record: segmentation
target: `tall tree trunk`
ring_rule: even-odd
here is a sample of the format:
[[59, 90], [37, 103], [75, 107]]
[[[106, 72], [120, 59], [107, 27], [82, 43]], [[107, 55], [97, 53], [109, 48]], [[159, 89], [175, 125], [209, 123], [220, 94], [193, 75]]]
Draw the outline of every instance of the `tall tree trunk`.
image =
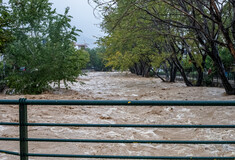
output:
[[183, 78], [186, 85], [187, 86], [193, 86], [193, 85], [188, 79], [182, 66], [176, 56], [174, 60], [175, 61], [173, 61], [178, 70], [181, 74], [181, 75]]
[[230, 83], [225, 74], [225, 69], [220, 57], [219, 56], [218, 49], [216, 45], [217, 44], [212, 44], [212, 53], [208, 55], [211, 57], [215, 64], [218, 70], [221, 80], [227, 94], [230, 95], [235, 95], [235, 90]]
[[141, 73], [142, 77], [144, 77], [145, 67], [145, 62], [141, 61], [140, 60], [141, 68]]
[[205, 54], [206, 55], [202, 55], [202, 63], [200, 68], [200, 65], [197, 69], [199, 70], [197, 70], [198, 74], [196, 86], [202, 86], [204, 75], [203, 74], [203, 70], [205, 67], [205, 63], [207, 55]]
[[174, 63], [172, 62], [170, 62], [168, 61], [170, 65], [170, 81], [168, 82], [175, 82], [176, 77], [177, 69]]
[[[177, 58], [177, 54], [178, 52], [176, 51], [175, 44], [174, 42], [171, 42], [171, 46], [174, 56], [173, 54], [172, 60], [177, 69], [180, 73], [183, 78], [186, 85], [187, 86], [193, 86], [193, 85], [188, 79], [185, 73], [185, 71], [181, 64], [180, 63], [179, 59]], [[179, 51], [181, 51], [182, 56], [184, 52], [184, 48], [181, 48], [181, 50], [178, 46]]]
[[197, 68], [198, 75], [197, 78], [196, 86], [202, 86], [203, 78], [203, 72], [201, 68]]
[[139, 75], [141, 75], [141, 68], [140, 63], [135, 63], [136, 74]]
[[196, 86], [201, 86], [203, 81], [203, 72], [202, 67], [204, 68], [205, 58], [207, 56], [203, 56], [203, 61], [201, 66], [200, 66], [196, 63], [195, 59], [192, 54], [190, 48], [188, 44], [184, 39], [183, 42], [186, 48], [188, 54], [192, 62], [192, 63], [196, 69], [198, 74], [197, 79]]
[[143, 77], [149, 77], [150, 67], [146, 65], [145, 66], [143, 72]]

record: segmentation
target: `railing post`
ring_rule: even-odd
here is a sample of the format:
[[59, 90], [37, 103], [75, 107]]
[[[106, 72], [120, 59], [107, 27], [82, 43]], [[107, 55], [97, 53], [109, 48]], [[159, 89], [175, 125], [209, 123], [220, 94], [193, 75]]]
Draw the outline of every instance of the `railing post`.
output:
[[28, 155], [27, 157], [28, 151], [28, 143], [27, 139], [28, 137], [27, 120], [27, 106], [25, 102], [26, 100], [25, 98], [21, 98], [20, 100], [19, 98], [19, 122], [20, 126], [19, 124], [20, 136], [20, 160], [28, 160]]

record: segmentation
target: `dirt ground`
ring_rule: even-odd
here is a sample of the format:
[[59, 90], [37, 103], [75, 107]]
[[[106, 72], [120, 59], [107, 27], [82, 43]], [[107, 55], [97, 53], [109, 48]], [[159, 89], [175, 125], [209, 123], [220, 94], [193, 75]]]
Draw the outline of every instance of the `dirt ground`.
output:
[[[225, 124], [235, 124], [235, 107], [219, 107], [215, 106], [205, 107], [196, 107], [191, 106], [187, 107], [175, 106], [170, 107], [158, 106], [65, 106], [28, 106], [28, 116], [29, 122], [38, 123], [87, 123], [110, 124], [208, 124], [212, 125]], [[187, 87], [182, 83], [164, 83], [160, 80], [156, 78], [143, 78], [129, 73], [111, 72], [89, 72], [87, 75], [79, 78], [77, 83], [71, 84], [69, 90], [61, 89], [39, 95], [0, 95], [0, 99], [17, 99], [21, 98], [34, 99], [48, 99], [87, 100], [235, 100], [235, 96], [227, 96], [224, 92], [224, 88], [192, 87]], [[170, 129], [148, 128], [94, 128], [72, 127], [29, 127], [29, 138], [35, 138], [90, 139], [143, 140], [219, 140], [223, 141], [230, 140], [235, 140], [235, 129]], [[177, 145], [171, 144], [100, 144], [78, 143], [55, 143], [29, 142], [29, 153], [36, 153], [69, 154], [116, 155], [139, 156], [195, 156], [199, 157], [204, 156], [224, 156], [228, 157], [235, 156], [235, 145], [189, 145], [181, 144]], [[18, 106], [10, 105], [0, 105], [0, 122], [18, 122]], [[0, 126], [0, 137], [18, 137], [18, 128], [14, 127]], [[8, 142], [0, 141], [0, 150], [19, 151], [19, 142]], [[0, 152], [0, 160], [16, 160], [20, 157], [6, 155]], [[59, 158], [36, 158], [30, 157], [30, 160], [54, 160]], [[80, 82], [85, 82], [82, 86]], [[65, 160], [61, 157], [60, 160]]]

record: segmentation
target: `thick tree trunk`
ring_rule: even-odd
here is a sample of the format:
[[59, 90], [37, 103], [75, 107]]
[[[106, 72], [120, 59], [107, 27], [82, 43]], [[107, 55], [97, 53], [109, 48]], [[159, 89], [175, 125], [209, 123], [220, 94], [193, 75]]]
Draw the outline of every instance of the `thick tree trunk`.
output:
[[203, 72], [201, 68], [197, 68], [198, 75], [197, 78], [196, 86], [202, 86], [203, 78]]
[[139, 74], [143, 76], [141, 77], [148, 77], [149, 75], [150, 69], [150, 65], [147, 63], [149, 62], [143, 61], [141, 59], [140, 63], [141, 69], [141, 74]]
[[140, 64], [136, 63], [135, 62], [135, 67], [136, 73], [137, 75], [141, 75], [141, 68]]
[[135, 63], [133, 67], [131, 68], [130, 69], [131, 73], [133, 73], [137, 75], [140, 75], [144, 77], [148, 77], [149, 75], [149, 74], [151, 67], [144, 62], [142, 61], [138, 62], [140, 63]]
[[203, 56], [202, 61], [202, 65], [201, 63], [202, 68], [199, 66], [197, 69], [198, 74], [196, 86], [202, 86], [204, 75], [203, 74], [203, 70], [205, 67], [205, 62], [207, 55], [201, 55]]
[[219, 74], [223, 85], [227, 94], [230, 95], [235, 95], [235, 89], [232, 87], [225, 74], [225, 71], [220, 59], [217, 57], [212, 58], [211, 56], [212, 60], [213, 59], [218, 69]]
[[182, 66], [177, 58], [177, 56], [174, 61], [173, 61], [178, 70], [181, 74], [181, 75], [183, 78], [186, 85], [187, 86], [193, 86], [193, 85], [188, 79]]
[[173, 62], [170, 66], [171, 66], [170, 71], [170, 82], [175, 82], [177, 70], [176, 66], [175, 66]]
[[141, 65], [141, 76], [144, 77], [144, 76], [145, 72], [144, 74], [145, 70], [145, 63], [141, 61], [140, 63]]
[[212, 52], [213, 53], [209, 54], [212, 59], [214, 62], [218, 70], [218, 72], [220, 76], [221, 80], [227, 94], [230, 95], [235, 95], [235, 90], [230, 83], [225, 74], [225, 69], [220, 57], [219, 56], [217, 46], [214, 44], [212, 44]]
[[130, 66], [129, 70], [132, 74], [136, 74], [136, 70], [135, 66], [131, 67]]
[[146, 65], [145, 64], [144, 69], [142, 75], [144, 77], [149, 77], [150, 67]]

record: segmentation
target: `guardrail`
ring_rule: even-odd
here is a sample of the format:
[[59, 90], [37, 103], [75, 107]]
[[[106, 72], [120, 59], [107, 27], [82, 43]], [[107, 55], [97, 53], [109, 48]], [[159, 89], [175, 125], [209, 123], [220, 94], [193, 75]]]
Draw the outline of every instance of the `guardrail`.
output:
[[27, 118], [27, 105], [92, 105], [98, 105], [137, 106], [235, 106], [235, 101], [100, 101], [78, 100], [32, 100], [21, 99], [17, 100], [0, 100], [0, 104], [6, 105], [7, 104], [19, 105], [19, 123], [0, 122], [0, 125], [19, 126], [20, 135], [19, 138], [8, 138], [0, 137], [0, 141], [20, 141], [20, 152], [14, 152], [10, 151], [0, 150], [0, 153], [2, 153], [19, 156], [21, 160], [28, 160], [28, 157], [38, 157], [77, 158], [116, 159], [235, 159], [235, 155], [234, 157], [167, 157], [145, 156], [125, 156], [103, 155], [80, 155], [58, 154], [44, 154], [28, 153], [28, 142], [69, 142], [92, 143], [139, 143], [172, 144], [235, 144], [235, 141], [180, 141], [158, 140], [107, 140], [85, 139], [50, 139], [32, 138], [28, 138], [28, 126], [49, 126], [72, 127], [114, 127], [123, 128], [127, 127], [134, 128], [231, 128], [235, 129], [235, 125], [164, 125], [158, 124], [154, 125], [140, 124], [142, 125], [132, 124], [72, 124], [50, 123], [28, 123]]

